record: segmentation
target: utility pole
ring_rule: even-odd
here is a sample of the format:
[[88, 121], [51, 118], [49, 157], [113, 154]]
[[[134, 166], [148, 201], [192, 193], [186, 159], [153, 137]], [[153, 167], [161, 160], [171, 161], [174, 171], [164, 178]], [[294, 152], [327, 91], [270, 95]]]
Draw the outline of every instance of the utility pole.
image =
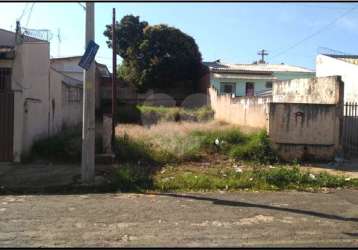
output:
[[269, 54], [267, 52], [265, 49], [263, 49], [259, 51], [258, 54], [259, 55], [261, 55], [261, 58], [260, 63], [265, 63], [264, 57]]
[[[94, 184], [95, 166], [95, 61], [93, 61], [88, 71], [84, 70], [83, 87], [83, 117], [82, 140], [82, 154], [81, 171], [82, 183], [87, 184]], [[87, 46], [90, 40], [94, 40], [94, 2], [86, 2], [86, 23], [85, 46]]]
[[116, 117], [116, 109], [117, 99], [116, 76], [117, 65], [116, 50], [116, 34], [115, 30], [116, 22], [116, 13], [115, 8], [113, 8], [112, 25], [112, 149], [114, 148], [115, 138]]

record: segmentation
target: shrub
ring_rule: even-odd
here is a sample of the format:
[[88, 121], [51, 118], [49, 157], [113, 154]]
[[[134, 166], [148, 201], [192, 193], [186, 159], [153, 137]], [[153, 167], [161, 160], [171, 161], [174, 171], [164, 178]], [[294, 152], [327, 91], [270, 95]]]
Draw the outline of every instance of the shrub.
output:
[[232, 157], [238, 159], [248, 160], [260, 163], [266, 164], [270, 164], [278, 162], [278, 158], [272, 148], [268, 137], [265, 131], [261, 131], [261, 132], [250, 135], [243, 144], [234, 145], [228, 154]]
[[117, 113], [117, 121], [120, 123], [140, 123], [141, 121], [141, 113], [137, 106], [136, 105], [126, 104], [119, 104], [116, 111]]
[[334, 188], [339, 187], [347, 187], [358, 186], [358, 179], [352, 179], [348, 181], [342, 176], [336, 176], [325, 173], [321, 173], [317, 175], [313, 175], [308, 172], [304, 172], [297, 167], [292, 168], [283, 166], [278, 166], [274, 168], [267, 168], [245, 169], [245, 172], [237, 173], [232, 170], [222, 170], [222, 166], [215, 166], [217, 171], [213, 171], [213, 169], [195, 170], [176, 169], [172, 170], [168, 168], [166, 172], [162, 175], [154, 175], [153, 188], [162, 191], [202, 191], [226, 189], [227, 190], [249, 189], [260, 190], [276, 190], [293, 189], [304, 190], [313, 188], [316, 189], [326, 187]]
[[[24, 160], [30, 162], [36, 160], [46, 160], [54, 162], [72, 163], [76, 162], [77, 163], [81, 161], [82, 144], [81, 133], [82, 129], [79, 125], [75, 127], [66, 127], [60, 132], [52, 136], [45, 138], [40, 139], [34, 142], [29, 153]], [[96, 152], [101, 152], [102, 148], [102, 138], [96, 134], [95, 143]]]
[[73, 128], [67, 128], [55, 135], [50, 137], [41, 139], [34, 142], [31, 149], [30, 156], [32, 160], [41, 159], [53, 161], [58, 162], [79, 162], [81, 159], [81, 127], [75, 127]]
[[292, 187], [299, 185], [302, 178], [300, 171], [298, 167], [294, 167], [293, 169], [284, 168], [280, 167], [278, 168], [272, 169], [268, 171], [262, 171], [261, 173], [261, 177], [264, 177], [265, 181], [270, 185], [273, 185], [281, 189]]
[[122, 191], [141, 191], [152, 188], [153, 184], [151, 176], [152, 175], [151, 170], [148, 166], [144, 165], [126, 164], [121, 165], [116, 173], [116, 180], [115, 185]]
[[142, 118], [146, 124], [152, 124], [160, 122], [171, 121], [193, 121], [197, 122], [204, 121], [208, 121], [212, 119], [214, 113], [210, 107], [203, 107], [195, 109], [188, 109], [177, 107], [150, 106], [142, 105], [137, 107], [140, 111]]
[[193, 131], [192, 136], [200, 139], [201, 143], [201, 148], [210, 152], [215, 151], [219, 151], [223, 153], [227, 153], [233, 145], [244, 143], [246, 140], [246, 136], [237, 128], [232, 128], [224, 130], [217, 129], [219, 130], [205, 131]]
[[154, 163], [161, 164], [168, 163], [176, 161], [176, 157], [169, 151], [162, 148], [158, 148], [154, 146], [149, 142], [145, 142], [140, 140], [133, 140], [126, 135], [116, 138], [116, 142], [115, 151], [117, 159], [122, 162], [134, 162], [143, 161], [149, 163]]

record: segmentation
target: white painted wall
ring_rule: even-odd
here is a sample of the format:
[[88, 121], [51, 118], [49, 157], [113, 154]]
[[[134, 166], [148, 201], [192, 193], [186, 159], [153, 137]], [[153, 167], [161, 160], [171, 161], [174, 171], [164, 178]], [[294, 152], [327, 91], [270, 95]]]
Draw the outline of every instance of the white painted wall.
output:
[[12, 88], [15, 92], [14, 119], [14, 160], [19, 162], [21, 154], [29, 150], [34, 140], [48, 135], [49, 113], [49, 43], [45, 42], [26, 42], [16, 47], [16, 52], [12, 67], [13, 68], [12, 77]]
[[273, 102], [278, 103], [299, 103], [322, 104], [335, 104], [339, 102], [340, 96], [341, 82], [338, 81], [337, 76], [331, 76], [329, 77], [317, 77], [306, 79], [295, 79], [287, 81], [276, 81], [273, 87], [272, 93], [273, 97]]
[[67, 59], [66, 58], [59, 60], [52, 60], [51, 63], [51, 67], [52, 67], [58, 71], [59, 71], [65, 74], [70, 77], [74, 78], [78, 80], [83, 81], [83, 70], [78, 64], [80, 60], [79, 56], [78, 58], [76, 57], [77, 58], [73, 58]]
[[352, 64], [338, 59], [323, 55], [318, 55], [316, 58], [316, 77], [331, 76], [338, 75], [342, 77], [342, 81], [344, 82], [344, 102], [358, 101], [358, 65]]
[[51, 92], [50, 113], [50, 126], [51, 134], [54, 134], [58, 132], [62, 129], [63, 125], [74, 126], [80, 124], [82, 121], [82, 102], [69, 102], [67, 94], [68, 86], [63, 83], [65, 76], [64, 74], [55, 70], [51, 68], [50, 71], [50, 88]]

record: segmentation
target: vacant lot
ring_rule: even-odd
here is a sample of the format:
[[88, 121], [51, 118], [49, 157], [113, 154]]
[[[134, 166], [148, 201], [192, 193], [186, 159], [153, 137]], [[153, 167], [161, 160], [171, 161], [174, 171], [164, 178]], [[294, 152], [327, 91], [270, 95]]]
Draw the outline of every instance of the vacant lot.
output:
[[118, 171], [116, 172], [118, 184], [122, 190], [146, 190], [175, 191], [199, 191], [247, 189], [256, 190], [274, 190], [293, 189], [300, 190], [342, 187], [358, 187], [358, 180], [342, 174], [328, 173], [322, 169], [320, 171], [304, 168], [299, 163], [281, 163], [271, 148], [269, 140], [265, 132], [257, 129], [240, 127], [217, 121], [200, 123], [194, 122], [163, 122], [149, 126], [144, 126], [129, 124], [120, 124], [116, 129], [117, 141]]

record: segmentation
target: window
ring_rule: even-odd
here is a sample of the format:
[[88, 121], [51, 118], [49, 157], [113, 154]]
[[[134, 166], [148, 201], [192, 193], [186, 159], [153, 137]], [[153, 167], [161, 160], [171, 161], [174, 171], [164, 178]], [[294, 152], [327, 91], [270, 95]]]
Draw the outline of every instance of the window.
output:
[[267, 81], [265, 87], [268, 88], [272, 88], [272, 81]]
[[11, 90], [11, 69], [9, 68], [0, 68], [0, 92], [2, 92], [6, 91]]
[[235, 83], [223, 82], [222, 84], [221, 82], [220, 91], [221, 93], [230, 94], [236, 93], [235, 92]]
[[246, 96], [254, 96], [254, 83], [252, 82], [246, 82]]
[[81, 102], [82, 98], [82, 89], [79, 88], [69, 87], [67, 89], [67, 102], [70, 103], [77, 103]]

